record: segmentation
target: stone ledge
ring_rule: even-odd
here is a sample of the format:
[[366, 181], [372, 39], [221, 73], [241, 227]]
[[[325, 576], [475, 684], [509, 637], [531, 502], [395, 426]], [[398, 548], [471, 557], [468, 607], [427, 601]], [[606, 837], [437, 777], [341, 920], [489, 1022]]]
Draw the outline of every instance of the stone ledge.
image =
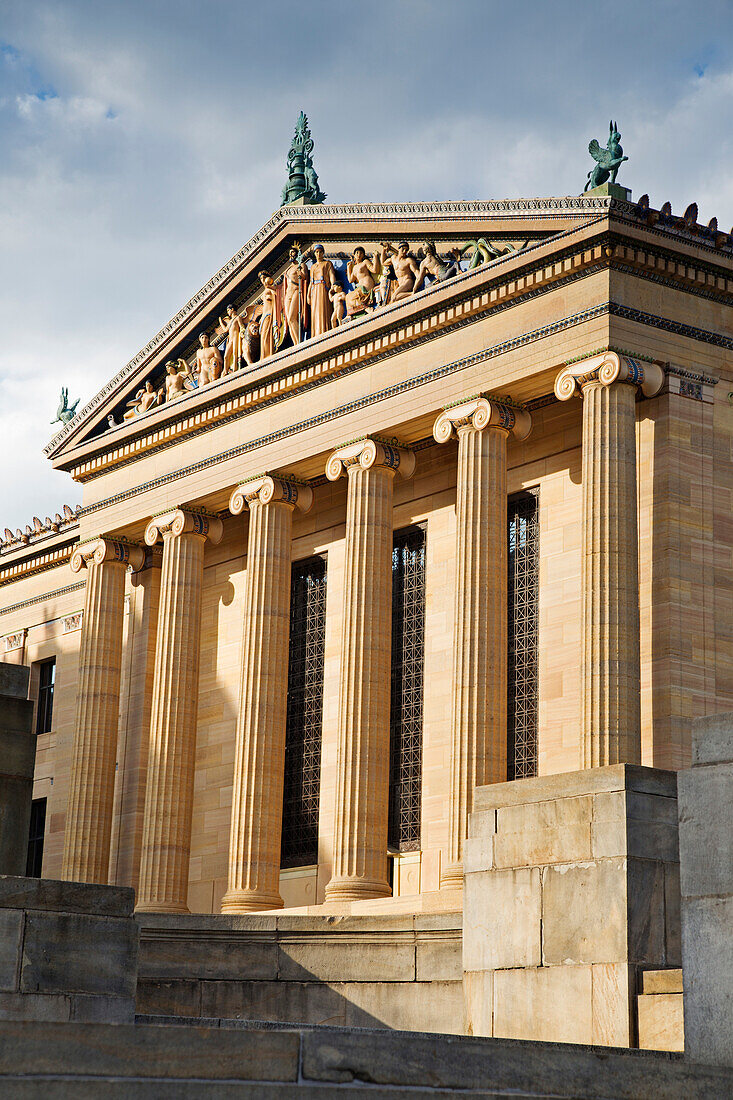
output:
[[673, 798], [677, 795], [676, 772], [625, 764], [620, 764], [584, 770], [483, 786], [475, 788], [473, 808], [474, 813], [519, 805], [594, 794], [604, 791], [631, 791]]
[[15, 876], [0, 875], [0, 908], [48, 911], [89, 916], [124, 918], [133, 916], [134, 890], [130, 888], [114, 887], [47, 879], [38, 879]]

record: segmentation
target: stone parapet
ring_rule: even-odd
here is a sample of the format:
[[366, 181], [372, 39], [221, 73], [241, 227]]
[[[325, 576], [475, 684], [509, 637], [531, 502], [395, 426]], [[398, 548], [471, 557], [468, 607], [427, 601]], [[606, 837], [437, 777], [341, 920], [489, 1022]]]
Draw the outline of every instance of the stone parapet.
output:
[[733, 1066], [733, 712], [700, 718], [693, 725], [693, 767], [679, 774], [679, 830], [682, 920], [682, 949], [684, 969], [684, 1009], [685, 1053], [690, 1060]]
[[0, 875], [0, 1022], [13, 1020], [55, 1022], [73, 1021], [131, 1023], [134, 1017], [139, 932], [132, 915], [134, 893], [129, 889]]
[[636, 991], [642, 969], [680, 967], [679, 875], [675, 773], [622, 764], [596, 769], [487, 787], [477, 790], [465, 853], [464, 920], [464, 985], [468, 1031], [474, 1034], [615, 1046], [636, 1046]]

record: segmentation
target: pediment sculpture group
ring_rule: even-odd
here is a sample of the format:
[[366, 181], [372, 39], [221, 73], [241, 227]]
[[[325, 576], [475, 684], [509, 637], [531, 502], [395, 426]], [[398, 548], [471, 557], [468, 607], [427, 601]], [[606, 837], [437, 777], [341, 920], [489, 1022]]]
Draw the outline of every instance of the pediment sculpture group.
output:
[[[326, 333], [354, 319], [406, 299], [433, 284], [441, 283], [462, 273], [461, 260], [468, 253], [467, 270], [473, 270], [516, 248], [504, 246], [497, 247], [482, 237], [465, 243], [441, 257], [432, 241], [425, 241], [415, 255], [405, 240], [396, 246], [387, 240], [370, 256], [362, 245], [355, 248], [345, 270], [350, 289], [346, 289], [322, 244], [302, 253], [297, 245], [290, 247], [288, 268], [277, 282], [266, 270], [257, 274], [263, 290], [259, 299], [240, 313], [230, 304], [215, 331], [214, 342], [207, 333], [201, 332], [194, 366], [182, 359], [166, 362], [164, 382], [157, 386], [149, 379], [130, 401], [122, 419], [128, 420], [271, 356], [285, 346], [288, 337], [293, 346]], [[113, 416], [108, 417], [110, 427], [117, 426]]]

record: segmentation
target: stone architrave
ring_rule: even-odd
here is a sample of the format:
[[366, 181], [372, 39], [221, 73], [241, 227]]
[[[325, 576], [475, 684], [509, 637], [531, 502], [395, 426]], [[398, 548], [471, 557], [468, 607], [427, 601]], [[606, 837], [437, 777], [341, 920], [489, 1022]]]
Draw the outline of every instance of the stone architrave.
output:
[[188, 911], [187, 900], [196, 738], [204, 549], [207, 538], [215, 546], [221, 539], [224, 528], [219, 517], [178, 508], [150, 520], [144, 538], [151, 547], [162, 537], [163, 553], [146, 790], [137, 904], [139, 911], [179, 913]]
[[448, 852], [441, 868], [440, 887], [460, 887], [463, 881], [462, 854], [475, 786], [506, 780], [507, 618], [507, 556], [506, 537], [507, 515], [507, 441], [510, 433], [522, 441], [531, 431], [531, 419], [526, 410], [481, 394], [446, 408], [434, 423], [433, 436], [441, 444], [455, 435], [459, 441], [456, 507], [456, 579], [454, 636], [454, 666], [451, 729], [451, 771]]
[[641, 762], [640, 657], [636, 444], [636, 392], [651, 398], [661, 390], [665, 374], [658, 364], [637, 361], [614, 352], [606, 352], [566, 367], [557, 377], [554, 391], [559, 400], [568, 400], [580, 390], [583, 400], [582, 458], [582, 573], [581, 768]]
[[309, 486], [279, 475], [263, 475], [237, 487], [230, 498], [230, 511], [237, 516], [248, 506], [249, 522], [242, 655], [241, 691], [237, 735], [229, 855], [228, 888], [220, 906], [223, 913], [238, 913], [283, 907], [279, 886], [287, 704], [292, 518], [295, 507], [307, 512], [314, 496]]
[[115, 539], [103, 537], [77, 546], [71, 558], [70, 567], [75, 574], [86, 568], [87, 575], [79, 657], [79, 667], [69, 801], [67, 810], [61, 878], [66, 880], [106, 884], [108, 878], [119, 712], [125, 575], [128, 565], [138, 570], [144, 562], [144, 551], [141, 547]]
[[406, 478], [412, 475], [415, 465], [414, 452], [377, 438], [364, 438], [333, 451], [326, 465], [326, 476], [333, 482], [346, 472], [348, 480], [337, 762], [336, 819], [332, 877], [326, 888], [326, 901], [351, 901], [390, 895], [387, 871], [391, 628], [393, 518], [392, 513], [394, 476], [397, 471]]

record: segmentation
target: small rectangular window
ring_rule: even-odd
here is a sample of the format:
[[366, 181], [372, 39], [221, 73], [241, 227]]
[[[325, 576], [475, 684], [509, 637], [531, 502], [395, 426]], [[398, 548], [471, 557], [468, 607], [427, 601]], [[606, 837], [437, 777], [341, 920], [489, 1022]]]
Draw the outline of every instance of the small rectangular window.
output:
[[33, 799], [31, 806], [31, 811], [26, 872], [26, 877], [41, 877], [42, 869], [47, 799]]
[[39, 680], [36, 722], [36, 734], [40, 735], [51, 731], [52, 722], [55, 676], [56, 658], [52, 658], [39, 663]]

